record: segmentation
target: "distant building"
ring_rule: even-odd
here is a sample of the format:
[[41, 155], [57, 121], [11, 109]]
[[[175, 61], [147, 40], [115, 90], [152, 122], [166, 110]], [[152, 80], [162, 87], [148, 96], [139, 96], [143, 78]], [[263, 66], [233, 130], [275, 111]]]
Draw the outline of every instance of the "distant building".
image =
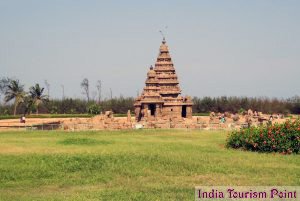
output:
[[136, 98], [134, 105], [135, 109], [135, 116], [137, 121], [149, 120], [166, 119], [173, 119], [192, 118], [192, 106], [193, 104], [189, 96], [185, 97], [180, 96], [181, 92], [179, 85], [179, 83], [172, 60], [170, 56], [168, 47], [164, 38], [160, 46], [159, 53], [154, 69], [151, 65], [149, 72], [147, 74], [146, 85], [143, 90], [142, 94]]

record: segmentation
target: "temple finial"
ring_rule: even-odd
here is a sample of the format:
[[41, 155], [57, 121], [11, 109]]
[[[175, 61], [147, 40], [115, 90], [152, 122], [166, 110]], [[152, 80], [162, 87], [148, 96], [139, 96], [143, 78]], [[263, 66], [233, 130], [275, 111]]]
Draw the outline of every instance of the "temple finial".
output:
[[160, 32], [163, 38], [162, 43], [165, 44], [166, 43], [165, 36], [161, 30], [158, 32]]

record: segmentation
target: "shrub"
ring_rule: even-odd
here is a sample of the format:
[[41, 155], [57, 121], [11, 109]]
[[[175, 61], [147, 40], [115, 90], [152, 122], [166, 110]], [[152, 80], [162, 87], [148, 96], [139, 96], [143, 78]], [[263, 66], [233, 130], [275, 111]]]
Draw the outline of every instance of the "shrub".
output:
[[246, 112], [244, 108], [240, 108], [238, 111], [239, 114], [244, 114]]
[[226, 147], [236, 148], [240, 148], [246, 150], [256, 151], [261, 152], [279, 152], [283, 154], [300, 153], [300, 119], [293, 121], [289, 120], [282, 124], [277, 124], [268, 126], [256, 127], [245, 128], [238, 131], [232, 131], [227, 140]]
[[101, 110], [100, 106], [96, 104], [91, 104], [93, 105], [89, 105], [87, 109], [89, 114], [96, 114], [94, 115], [99, 114], [100, 114]]

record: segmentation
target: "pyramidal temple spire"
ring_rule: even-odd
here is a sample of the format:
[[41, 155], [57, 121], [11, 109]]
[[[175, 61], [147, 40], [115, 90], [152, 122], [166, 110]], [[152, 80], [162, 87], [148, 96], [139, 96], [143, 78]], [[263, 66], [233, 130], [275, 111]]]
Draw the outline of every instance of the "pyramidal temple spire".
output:
[[165, 37], [163, 35], [163, 39], [159, 49], [159, 54], [156, 60], [154, 68], [153, 67], [148, 71], [144, 89], [141, 95], [137, 97], [134, 104], [135, 108], [135, 115], [137, 121], [145, 121], [158, 119], [163, 118], [173, 118], [177, 119], [188, 118], [192, 118], [192, 106], [193, 104], [190, 97], [182, 97], [178, 79], [171, 57], [169, 53], [169, 49], [166, 43]]

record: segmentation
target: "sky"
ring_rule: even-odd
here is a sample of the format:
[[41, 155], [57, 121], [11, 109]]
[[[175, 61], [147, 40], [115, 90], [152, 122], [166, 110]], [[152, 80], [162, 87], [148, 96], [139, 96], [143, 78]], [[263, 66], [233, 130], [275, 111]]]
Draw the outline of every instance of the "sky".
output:
[[180, 83], [183, 95], [198, 96], [233, 96], [272, 97], [285, 98], [300, 94], [300, 1], [296, 0], [205, 0], [167, 0], [163, 1], [153, 0], [149, 1], [143, 0], [110, 1], [94, 0], [17, 0], [0, 0], [0, 77], [11, 77], [19, 79], [27, 89], [36, 83], [45, 86], [44, 81], [47, 80], [50, 85], [50, 98], [61, 98], [63, 84], [66, 97], [84, 98], [80, 84], [84, 78], [88, 78], [90, 83], [90, 93], [95, 96], [97, 79], [102, 81], [102, 97], [108, 98], [111, 89], [113, 96], [135, 96], [142, 91], [149, 66], [154, 65], [162, 39], [159, 30], [164, 32]]

